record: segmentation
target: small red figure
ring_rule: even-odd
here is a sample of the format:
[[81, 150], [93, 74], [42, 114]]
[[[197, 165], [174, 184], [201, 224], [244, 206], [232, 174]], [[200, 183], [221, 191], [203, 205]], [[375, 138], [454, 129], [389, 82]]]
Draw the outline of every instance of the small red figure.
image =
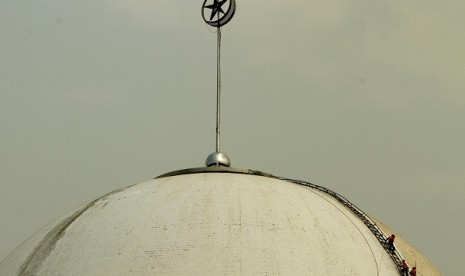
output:
[[396, 235], [392, 234], [386, 239], [387, 245], [388, 243], [389, 248], [391, 251], [395, 250], [394, 244], [395, 236]]
[[407, 264], [404, 259], [403, 261], [402, 259], [401, 268], [402, 275], [408, 276], [409, 269]]

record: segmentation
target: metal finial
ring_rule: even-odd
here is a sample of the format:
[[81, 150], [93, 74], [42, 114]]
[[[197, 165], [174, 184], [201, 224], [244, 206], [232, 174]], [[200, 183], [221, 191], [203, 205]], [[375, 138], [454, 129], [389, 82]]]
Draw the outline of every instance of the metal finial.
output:
[[220, 152], [220, 107], [221, 85], [221, 72], [220, 68], [221, 52], [221, 27], [231, 20], [235, 13], [236, 7], [235, 0], [205, 0], [202, 7], [202, 16], [205, 22], [210, 25], [217, 28], [217, 100], [216, 123], [216, 151], [208, 156], [206, 162], [206, 166], [230, 166], [230, 161], [226, 154]]

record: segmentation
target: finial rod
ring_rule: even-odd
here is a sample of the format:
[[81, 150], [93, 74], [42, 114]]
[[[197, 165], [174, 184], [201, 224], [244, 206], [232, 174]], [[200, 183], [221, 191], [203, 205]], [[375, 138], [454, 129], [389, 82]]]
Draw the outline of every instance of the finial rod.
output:
[[220, 116], [221, 110], [220, 106], [221, 100], [221, 72], [220, 68], [221, 50], [221, 27], [218, 27], [217, 30], [217, 100], [216, 121], [216, 152], [219, 153], [220, 151]]

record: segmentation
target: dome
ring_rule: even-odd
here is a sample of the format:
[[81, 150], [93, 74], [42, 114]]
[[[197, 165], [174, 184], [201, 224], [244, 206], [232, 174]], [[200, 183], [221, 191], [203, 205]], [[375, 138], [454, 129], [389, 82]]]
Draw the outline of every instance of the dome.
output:
[[313, 186], [274, 177], [261, 172], [222, 167], [211, 167], [185, 170], [167, 174], [146, 182], [115, 191], [87, 204], [56, 221], [26, 241], [6, 258], [0, 265], [0, 275], [266, 275], [399, 275], [398, 266], [367, 223], [356, 210], [349, 207], [330, 191]]

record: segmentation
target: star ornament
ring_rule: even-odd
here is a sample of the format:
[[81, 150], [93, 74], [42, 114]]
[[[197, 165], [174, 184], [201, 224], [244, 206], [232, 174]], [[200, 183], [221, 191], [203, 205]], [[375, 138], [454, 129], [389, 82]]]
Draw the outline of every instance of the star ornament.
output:
[[235, 12], [236, 7], [235, 0], [205, 0], [202, 9], [202, 16], [205, 22], [210, 25], [218, 28], [224, 25], [229, 22], [232, 18]]
[[222, 5], [228, 0], [217, 1], [219, 0], [214, 0], [214, 3], [210, 5], [205, 6], [205, 8], [212, 9], [211, 15], [210, 17], [210, 21], [212, 21], [216, 14], [217, 15], [218, 13], [218, 17], [220, 16], [219, 13], [225, 14], [225, 13], [222, 9]]

